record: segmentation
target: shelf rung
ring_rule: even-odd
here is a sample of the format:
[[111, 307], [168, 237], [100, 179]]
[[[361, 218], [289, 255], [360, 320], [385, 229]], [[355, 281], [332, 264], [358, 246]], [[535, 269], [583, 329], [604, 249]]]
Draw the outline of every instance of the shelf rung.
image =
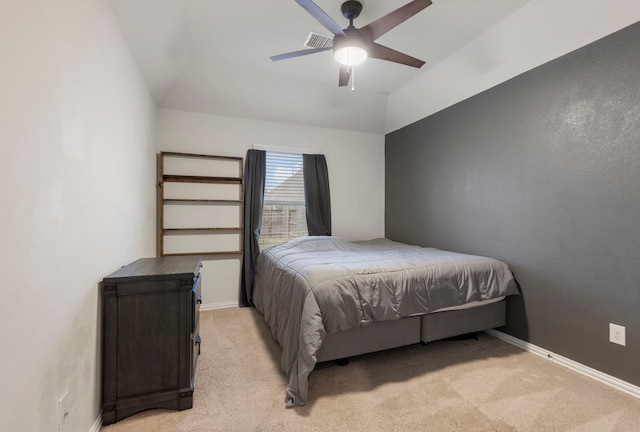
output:
[[200, 203], [223, 204], [241, 204], [244, 202], [240, 200], [235, 200], [213, 199], [194, 199], [172, 198], [165, 198], [162, 200], [166, 203], [174, 202], [181, 203]]
[[242, 184], [242, 179], [238, 177], [213, 177], [197, 176], [175, 175], [168, 175], [164, 174], [163, 177], [163, 182], [170, 182], [193, 183], [204, 183], [227, 184]]
[[162, 255], [165, 256], [185, 256], [200, 255], [204, 256], [211, 255], [236, 255], [241, 254], [244, 252], [240, 250], [235, 250], [233, 251], [227, 251], [205, 252], [200, 252], [178, 253], [166, 253]]
[[219, 227], [200, 227], [198, 228], [163, 228], [162, 230], [165, 232], [177, 232], [194, 231], [198, 232], [203, 231], [209, 231], [230, 232], [238, 232], [242, 230], [241, 228], [237, 227], [227, 227], [223, 228]]
[[196, 154], [177, 152], [161, 152], [162, 155], [167, 156], [182, 157], [186, 158], [201, 159], [201, 158], [217, 160], [228, 161], [242, 162], [244, 158], [240, 157], [228, 156], [210, 155]]

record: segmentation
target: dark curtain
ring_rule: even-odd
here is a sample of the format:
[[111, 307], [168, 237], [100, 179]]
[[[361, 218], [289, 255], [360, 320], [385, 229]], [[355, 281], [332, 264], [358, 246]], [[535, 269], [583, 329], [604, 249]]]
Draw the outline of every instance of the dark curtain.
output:
[[305, 198], [306, 216], [309, 235], [313, 236], [326, 235], [331, 235], [331, 215], [330, 194], [328, 173], [326, 161], [324, 155], [313, 155], [303, 154], [303, 171]]
[[259, 253], [258, 241], [261, 229], [266, 166], [266, 151], [249, 149], [245, 159], [245, 172], [244, 179], [245, 183], [244, 200], [244, 233], [240, 301], [240, 305], [244, 307], [252, 306], [252, 297], [257, 258]]

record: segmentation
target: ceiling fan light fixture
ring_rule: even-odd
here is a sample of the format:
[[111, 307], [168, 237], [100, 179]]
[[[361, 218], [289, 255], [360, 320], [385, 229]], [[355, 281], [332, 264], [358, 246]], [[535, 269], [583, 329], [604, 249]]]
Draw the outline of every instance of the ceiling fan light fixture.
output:
[[[366, 43], [361, 38], [356, 36], [357, 37], [335, 38], [333, 46], [334, 57], [340, 64], [348, 66], [354, 66], [360, 64], [366, 60], [368, 56], [368, 53], [366, 49]], [[346, 29], [346, 31], [350, 31], [350, 29]]]
[[367, 59], [368, 55], [367, 51], [363, 48], [355, 45], [351, 46], [345, 46], [338, 49], [334, 50], [334, 56], [337, 61], [342, 64], [348, 66], [354, 66], [363, 63]]

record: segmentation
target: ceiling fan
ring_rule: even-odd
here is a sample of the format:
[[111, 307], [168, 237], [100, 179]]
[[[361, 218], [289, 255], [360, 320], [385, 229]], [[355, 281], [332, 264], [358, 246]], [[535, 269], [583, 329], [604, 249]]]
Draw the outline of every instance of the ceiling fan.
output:
[[343, 29], [326, 13], [311, 0], [297, 0], [295, 1], [334, 35], [332, 42], [326, 46], [298, 51], [272, 56], [270, 60], [277, 61], [332, 50], [336, 59], [340, 63], [339, 86], [346, 86], [354, 73], [354, 66], [362, 62], [368, 57], [384, 60], [419, 68], [423, 65], [423, 61], [374, 42], [377, 39], [398, 25], [432, 4], [431, 0], [414, 0], [359, 29], [354, 27], [353, 22], [360, 14], [362, 10], [362, 5], [359, 1], [351, 0], [345, 1], [340, 8], [344, 17], [349, 20], [349, 26]]

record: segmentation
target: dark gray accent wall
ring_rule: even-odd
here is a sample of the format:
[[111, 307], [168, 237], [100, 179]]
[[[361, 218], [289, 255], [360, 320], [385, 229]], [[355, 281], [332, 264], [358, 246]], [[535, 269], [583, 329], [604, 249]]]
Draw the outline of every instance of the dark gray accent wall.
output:
[[[386, 136], [386, 236], [397, 241], [499, 258], [510, 265], [520, 285], [523, 294], [508, 301], [508, 324], [502, 331], [636, 385], [640, 385], [640, 22]], [[609, 322], [626, 326], [626, 348], [609, 342]]]

